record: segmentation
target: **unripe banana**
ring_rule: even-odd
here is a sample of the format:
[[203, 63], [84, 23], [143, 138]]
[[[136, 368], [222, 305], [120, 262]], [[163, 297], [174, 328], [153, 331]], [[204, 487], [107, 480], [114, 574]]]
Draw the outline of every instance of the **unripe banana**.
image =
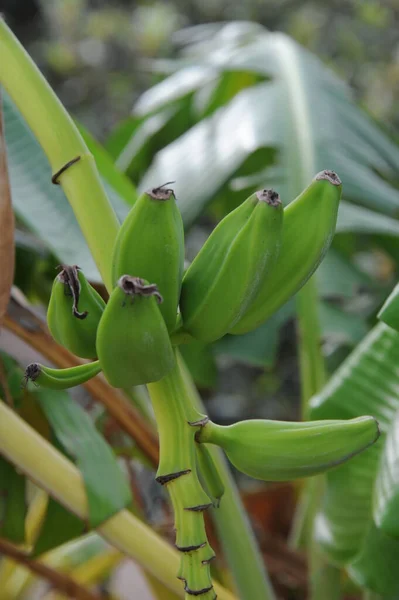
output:
[[35, 384], [45, 388], [54, 389], [67, 389], [84, 383], [96, 375], [102, 370], [99, 361], [93, 362], [80, 365], [73, 367], [61, 369], [55, 369], [44, 366], [38, 363], [33, 363], [27, 366], [25, 373], [25, 382], [31, 381]]
[[249, 476], [267, 481], [285, 481], [317, 474], [325, 471], [342, 463], [374, 443], [379, 437], [378, 423], [373, 417], [366, 416], [346, 421], [330, 420], [307, 422], [285, 422], [262, 420], [249, 420], [225, 427], [208, 422], [197, 435], [198, 441], [216, 444], [224, 449], [230, 461], [236, 468]]
[[283, 220], [283, 210], [278, 194], [270, 190], [262, 190], [253, 194], [241, 205], [224, 218], [214, 230], [188, 269], [183, 280], [180, 306], [184, 329], [194, 337], [205, 342], [211, 342], [223, 336], [241, 318], [265, 277], [278, 258]]
[[109, 383], [115, 387], [127, 388], [156, 381], [162, 378], [174, 365], [174, 355], [166, 326], [158, 306], [163, 301], [155, 284], [149, 285], [145, 280], [124, 275], [119, 280], [111, 295], [100, 322], [97, 333], [97, 352], [103, 372]]
[[378, 319], [382, 321], [395, 330], [399, 332], [399, 283], [391, 293], [380, 310], [378, 314]]
[[211, 454], [205, 444], [196, 444], [198, 464], [199, 466], [199, 472], [201, 477], [204, 481], [206, 493], [211, 497], [214, 507], [219, 507], [221, 499], [225, 490], [224, 485], [211, 455]]
[[239, 321], [230, 329], [229, 334], [243, 334], [256, 328], [265, 321], [294, 295], [306, 282], [314, 272], [324, 257], [331, 243], [335, 229], [341, 192], [341, 182], [338, 176], [333, 171], [323, 171], [316, 175], [311, 184], [292, 202], [284, 210], [284, 225], [282, 235], [281, 251], [275, 267], [269, 277], [264, 278], [256, 294]]
[[106, 304], [101, 297], [87, 281], [83, 274], [77, 266], [70, 266], [62, 265], [62, 269], [54, 281], [47, 314], [47, 323], [52, 336], [60, 344], [76, 355], [83, 358], [96, 358], [96, 333], [98, 325]]
[[175, 326], [183, 272], [184, 258], [184, 233], [182, 219], [176, 204], [173, 190], [162, 186], [143, 193], [137, 200], [121, 227], [116, 240], [113, 255], [113, 281], [116, 282], [121, 276], [126, 274], [156, 283], [163, 300], [160, 310], [169, 331], [173, 330]]

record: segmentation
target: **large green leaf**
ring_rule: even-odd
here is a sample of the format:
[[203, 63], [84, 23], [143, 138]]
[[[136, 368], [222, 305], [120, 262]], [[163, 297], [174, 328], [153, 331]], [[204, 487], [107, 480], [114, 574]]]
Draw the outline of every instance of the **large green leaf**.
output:
[[399, 334], [381, 322], [363, 340], [332, 377], [320, 394], [313, 398], [311, 415], [312, 419], [339, 418], [349, 418], [369, 414], [377, 417], [382, 434], [377, 444], [358, 457], [326, 475], [326, 490], [322, 508], [316, 520], [315, 533], [319, 542], [332, 561], [347, 566], [350, 574], [363, 585], [381, 594], [396, 594], [399, 590], [397, 576], [386, 572], [399, 560], [399, 541], [391, 536], [398, 535], [399, 517], [396, 509], [399, 495], [399, 480], [398, 476], [399, 450], [397, 439], [397, 421], [399, 417]]
[[132, 502], [130, 489], [110, 447], [98, 432], [86, 412], [63, 391], [47, 390], [43, 388], [34, 393], [58, 440], [66, 452], [75, 458], [84, 480], [88, 501], [90, 526], [94, 528]]
[[[205, 85], [228, 72], [233, 77], [246, 72], [272, 80], [251, 85], [234, 96], [232, 100], [192, 127], [183, 135], [159, 152], [140, 186], [148, 187], [152, 181], [176, 180], [176, 190], [185, 222], [190, 224], [205, 206], [234, 174], [248, 157], [261, 148], [274, 147], [279, 151], [277, 163], [282, 180], [277, 188], [285, 201], [290, 201], [309, 181], [316, 172], [325, 168], [337, 170], [342, 180], [345, 198], [387, 215], [394, 215], [399, 207], [399, 192], [387, 182], [398, 176], [399, 150], [371, 119], [354, 104], [348, 88], [314, 56], [285, 35], [243, 25], [243, 35], [239, 35], [240, 24], [224, 26], [205, 43], [193, 46], [181, 69], [146, 93], [137, 106], [138, 112], [152, 114], [188, 94], [192, 95], [194, 109], [196, 105], [195, 86], [201, 95]], [[386, 232], [397, 235], [396, 222], [387, 217], [385, 221]], [[343, 213], [348, 213], [353, 228], [357, 225], [352, 213], [344, 208]]]
[[385, 534], [399, 538], [399, 410], [386, 437], [384, 449], [382, 453], [380, 466], [377, 477], [374, 493], [374, 518], [377, 525]]
[[331, 248], [324, 259], [317, 271], [316, 276], [317, 283], [320, 294], [323, 298], [330, 299], [350, 300], [360, 291], [375, 287], [375, 282], [372, 281], [369, 276], [362, 272], [343, 255], [333, 248]]
[[378, 318], [385, 323], [397, 331], [399, 330], [399, 284], [397, 284], [394, 289], [386, 300], [384, 304], [381, 308], [378, 314]]
[[320, 394], [314, 397], [311, 402], [311, 411], [312, 419], [351, 418], [367, 414], [372, 415], [378, 420], [383, 433], [387, 433], [399, 406], [398, 388], [399, 384], [399, 372], [397, 368], [399, 361], [399, 336], [395, 331], [384, 324], [380, 323], [374, 327], [332, 377]]
[[293, 302], [289, 301], [265, 323], [253, 331], [240, 336], [226, 335], [214, 344], [215, 353], [223, 355], [227, 355], [242, 363], [258, 367], [274, 367], [277, 354], [280, 327], [288, 320], [293, 317], [295, 311]]
[[[34, 136], [7, 94], [4, 93], [4, 114], [12, 197], [15, 212], [19, 220], [42, 240], [61, 262], [68, 264], [78, 264], [90, 280], [100, 281], [98, 272], [71, 208], [61, 188], [51, 183], [51, 168], [44, 153]], [[109, 196], [119, 218], [123, 220], [135, 198], [135, 188], [124, 176], [117, 171], [111, 159], [86, 132], [85, 138], [95, 158]]]

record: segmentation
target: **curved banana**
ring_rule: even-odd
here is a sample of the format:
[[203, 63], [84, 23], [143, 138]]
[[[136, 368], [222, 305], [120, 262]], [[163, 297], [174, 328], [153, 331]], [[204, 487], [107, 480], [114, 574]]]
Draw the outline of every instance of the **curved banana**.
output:
[[330, 420], [307, 422], [285, 422], [262, 420], [249, 420], [225, 427], [209, 422], [197, 433], [197, 441], [215, 444], [223, 448], [232, 464], [239, 470], [250, 476], [267, 481], [284, 481], [313, 475], [323, 472], [340, 464], [374, 443], [379, 437], [378, 422], [371, 415], [345, 421]]
[[113, 281], [115, 282], [124, 274], [155, 282], [164, 300], [160, 308], [169, 332], [175, 328], [183, 272], [184, 260], [184, 233], [181, 215], [177, 207], [173, 190], [162, 186], [145, 192], [137, 200], [121, 227], [116, 240], [113, 255]]
[[47, 314], [47, 323], [52, 336], [60, 344], [76, 355], [83, 358], [96, 358], [96, 330], [105, 307], [105, 302], [95, 290], [87, 281], [83, 274], [77, 266], [62, 265], [62, 269], [54, 281]]
[[253, 194], [241, 205], [224, 218], [214, 230], [188, 269], [183, 279], [180, 306], [184, 329], [195, 338], [207, 342], [211, 342], [223, 336], [241, 318], [265, 277], [278, 258], [283, 220], [283, 210], [278, 194], [271, 190], [262, 190]]
[[341, 182], [338, 176], [333, 171], [323, 171], [316, 175], [311, 184], [290, 204], [284, 210], [284, 225], [282, 235], [281, 251], [274, 269], [269, 277], [264, 278], [256, 294], [244, 313], [235, 325], [230, 329], [229, 334], [242, 334], [253, 330], [265, 321], [294, 295], [306, 282], [314, 272], [321, 262], [331, 243], [335, 230], [341, 191]]
[[173, 367], [175, 360], [173, 351], [165, 322], [157, 305], [163, 301], [156, 284], [148, 284], [145, 280], [124, 275], [119, 280], [111, 295], [100, 322], [97, 333], [97, 352], [103, 372], [109, 383], [115, 387], [126, 388], [160, 380]]
[[24, 379], [26, 383], [30, 380], [35, 384], [50, 389], [67, 389], [76, 386], [81, 385], [101, 372], [101, 367], [98, 360], [93, 362], [80, 365], [73, 367], [61, 369], [55, 369], [44, 366], [38, 363], [32, 363], [26, 367]]
[[219, 507], [221, 499], [225, 490], [223, 482], [218, 471], [208, 448], [203, 444], [196, 444], [197, 457], [200, 475], [204, 481], [207, 494], [211, 497], [214, 507]]

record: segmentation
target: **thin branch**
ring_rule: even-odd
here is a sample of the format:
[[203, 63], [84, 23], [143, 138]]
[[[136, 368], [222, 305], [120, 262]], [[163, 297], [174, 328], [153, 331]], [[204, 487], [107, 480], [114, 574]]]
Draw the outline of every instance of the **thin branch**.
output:
[[[85, 383], [85, 387], [92, 397], [103, 405], [118, 424], [136, 443], [142, 452], [146, 455], [153, 465], [157, 465], [159, 456], [157, 437], [153, 429], [143, 418], [139, 411], [127, 401], [121, 392], [109, 385], [103, 377], [99, 375]], [[79, 364], [83, 362], [67, 350], [55, 342], [48, 332], [46, 325], [36, 314], [19, 303], [13, 302], [4, 320], [4, 327], [35, 349], [58, 367], [65, 368]]]
[[36, 575], [47, 580], [55, 588], [67, 596], [76, 600], [101, 600], [99, 596], [82, 587], [75, 581], [67, 575], [61, 573], [34, 559], [30, 558], [28, 554], [17, 548], [7, 540], [0, 538], [0, 553], [8, 557], [24, 566]]

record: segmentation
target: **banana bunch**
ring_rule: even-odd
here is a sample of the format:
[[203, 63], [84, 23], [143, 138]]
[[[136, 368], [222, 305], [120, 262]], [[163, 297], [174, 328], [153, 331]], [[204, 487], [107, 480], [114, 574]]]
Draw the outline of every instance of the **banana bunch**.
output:
[[138, 198], [121, 227], [115, 243], [112, 262], [113, 270], [113, 279], [115, 283], [124, 275], [128, 275], [155, 283], [163, 299], [160, 310], [169, 332], [175, 328], [184, 264], [184, 233], [181, 215], [176, 203], [173, 190], [162, 186], [147, 191]]
[[254, 478], [269, 481], [283, 481], [306, 477], [320, 473], [339, 465], [374, 443], [380, 435], [377, 421], [372, 416], [365, 416], [346, 421], [330, 420], [307, 422], [285, 422], [262, 420], [253, 420], [243, 421], [226, 427], [217, 425], [208, 421], [196, 435], [198, 442], [215, 444], [223, 448], [231, 463], [240, 471]]
[[280, 255], [276, 264], [269, 277], [264, 278], [255, 296], [245, 312], [237, 323], [230, 330], [230, 334], [243, 334], [256, 328], [264, 322], [293, 296], [308, 280], [322, 261], [331, 243], [335, 230], [339, 203], [341, 195], [341, 181], [334, 171], [323, 171], [317, 174], [309, 186], [294, 200], [284, 210], [284, 225], [282, 235]]
[[62, 265], [62, 269], [55, 279], [52, 290], [47, 315], [47, 324], [52, 335], [55, 340], [77, 356], [90, 359], [96, 358], [96, 338], [98, 325], [105, 307], [105, 303], [101, 297], [87, 281], [83, 274], [77, 266]]
[[160, 380], [174, 366], [175, 359], [166, 325], [158, 305], [163, 303], [163, 298], [159, 292], [157, 285], [151, 284], [140, 278], [123, 275], [119, 280], [110, 297], [98, 326], [96, 346], [98, 357], [104, 374], [111, 386], [126, 388]]
[[259, 326], [284, 304], [303, 286], [319, 265], [331, 242], [335, 229], [342, 184], [333, 171], [321, 171], [308, 187], [283, 211], [277, 194], [270, 190], [263, 190], [252, 195], [241, 205], [222, 220], [212, 233], [188, 269], [183, 279], [180, 304], [183, 329], [193, 337], [206, 342], [211, 342], [221, 337], [226, 333], [243, 334]]
[[264, 189], [253, 194], [242, 204], [223, 219], [214, 230], [188, 269], [183, 279], [180, 302], [180, 308], [184, 329], [195, 338], [205, 342], [211, 342], [221, 337], [230, 330], [240, 321], [263, 282], [272, 270], [279, 256], [283, 223], [283, 209], [278, 194], [271, 190]]

